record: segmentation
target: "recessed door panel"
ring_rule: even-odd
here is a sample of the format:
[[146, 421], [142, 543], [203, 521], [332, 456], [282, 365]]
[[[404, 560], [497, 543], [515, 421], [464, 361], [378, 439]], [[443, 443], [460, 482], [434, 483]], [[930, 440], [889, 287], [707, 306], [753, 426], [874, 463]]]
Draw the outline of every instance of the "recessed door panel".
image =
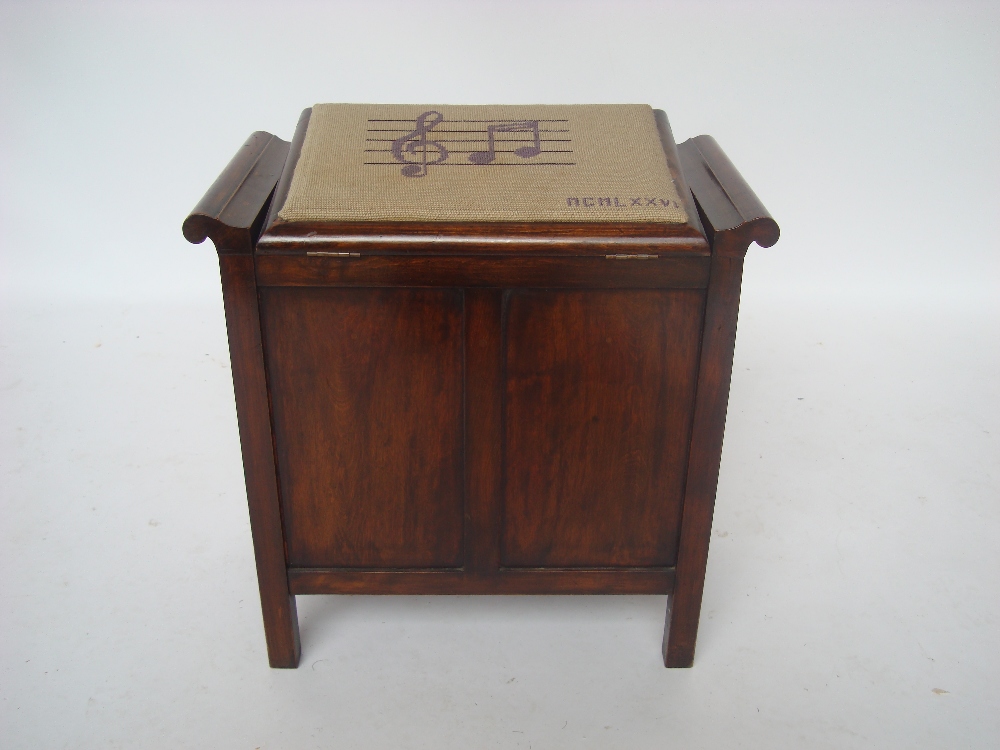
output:
[[557, 291], [522, 291], [509, 293], [505, 311], [504, 495], [501, 562], [510, 567], [649, 567], [674, 565], [696, 380], [704, 296], [697, 290]]
[[289, 565], [309, 567], [456, 567], [462, 564], [463, 530], [463, 298], [461, 290], [445, 289], [298, 288], [261, 288], [262, 324], [277, 446], [277, 461]]

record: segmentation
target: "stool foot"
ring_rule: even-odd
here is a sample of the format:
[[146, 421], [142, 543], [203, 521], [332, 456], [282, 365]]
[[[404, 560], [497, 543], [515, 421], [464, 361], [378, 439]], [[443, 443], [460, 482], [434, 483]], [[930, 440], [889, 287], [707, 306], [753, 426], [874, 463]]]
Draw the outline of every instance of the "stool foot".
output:
[[671, 594], [668, 598], [662, 647], [662, 652], [665, 668], [689, 668], [693, 666], [694, 650], [694, 637], [684, 637], [688, 634], [683, 633], [682, 618], [678, 617], [675, 604], [675, 597]]
[[269, 664], [273, 668], [297, 668], [299, 662], [301, 650], [296, 604], [294, 595], [288, 595], [281, 601], [271, 602], [269, 607], [262, 599], [262, 606]]

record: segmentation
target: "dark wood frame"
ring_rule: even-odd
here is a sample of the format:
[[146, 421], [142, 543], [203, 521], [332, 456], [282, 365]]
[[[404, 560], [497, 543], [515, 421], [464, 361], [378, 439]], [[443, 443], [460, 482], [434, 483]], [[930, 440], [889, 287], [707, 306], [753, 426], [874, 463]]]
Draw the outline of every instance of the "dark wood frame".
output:
[[[334, 593], [634, 593], [669, 594], [662, 654], [666, 667], [688, 667], [693, 663], [725, 424], [745, 252], [753, 241], [767, 247], [778, 241], [778, 226], [712, 137], [701, 135], [675, 147], [664, 114], [657, 112], [665, 153], [693, 221], [676, 231], [665, 233], [662, 227], [639, 227], [624, 237], [618, 227], [579, 225], [537, 227], [509, 225], [380, 227], [319, 227], [267, 233], [286, 194], [311, 111], [305, 110], [291, 145], [263, 131], [251, 136], [183, 224], [184, 237], [196, 244], [211, 236], [219, 255], [248, 500], [270, 666], [297, 667], [300, 648], [294, 595]], [[288, 567], [275, 456], [275, 440], [262, 342], [259, 286], [392, 286], [406, 284], [462, 287], [465, 291], [465, 367], [473, 375], [466, 383], [465, 482], [465, 565], [461, 569], [375, 570]], [[703, 328], [676, 566], [663, 568], [593, 569], [503, 569], [496, 531], [500, 518], [502, 387], [500, 375], [502, 311], [504, 288], [537, 287], [706, 289]], [[636, 255], [656, 256], [651, 264], [615, 260]]]

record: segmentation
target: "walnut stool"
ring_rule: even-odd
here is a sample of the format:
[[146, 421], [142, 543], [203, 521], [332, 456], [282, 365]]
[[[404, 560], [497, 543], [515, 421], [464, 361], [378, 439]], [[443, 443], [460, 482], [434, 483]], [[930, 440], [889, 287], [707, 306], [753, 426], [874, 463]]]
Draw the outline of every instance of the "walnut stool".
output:
[[778, 227], [712, 137], [698, 136], [676, 147], [665, 114], [646, 106], [486, 106], [321, 104], [304, 112], [290, 144], [261, 131], [249, 138], [182, 226], [185, 237], [195, 244], [210, 236], [218, 250], [248, 499], [269, 659], [272, 667], [296, 667], [300, 651], [295, 601], [296, 594], [668, 594], [663, 653], [667, 667], [688, 667], [693, 661], [728, 401], [744, 256], [753, 240], [766, 247], [778, 241]]

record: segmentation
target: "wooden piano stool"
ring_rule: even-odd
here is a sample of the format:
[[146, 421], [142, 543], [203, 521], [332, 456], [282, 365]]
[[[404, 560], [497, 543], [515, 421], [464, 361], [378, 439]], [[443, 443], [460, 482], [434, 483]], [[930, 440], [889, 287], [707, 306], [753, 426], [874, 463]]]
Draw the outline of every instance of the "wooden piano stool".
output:
[[663, 657], [667, 667], [692, 666], [725, 425], [745, 252], [754, 240], [767, 248], [778, 240], [779, 228], [713, 138], [701, 135], [676, 146], [665, 115], [644, 105], [510, 106], [317, 105], [303, 113], [290, 144], [261, 131], [249, 138], [182, 226], [188, 241], [213, 240], [218, 251], [251, 524], [269, 659], [272, 667], [297, 667], [300, 651], [295, 596], [302, 594], [667, 594]]

